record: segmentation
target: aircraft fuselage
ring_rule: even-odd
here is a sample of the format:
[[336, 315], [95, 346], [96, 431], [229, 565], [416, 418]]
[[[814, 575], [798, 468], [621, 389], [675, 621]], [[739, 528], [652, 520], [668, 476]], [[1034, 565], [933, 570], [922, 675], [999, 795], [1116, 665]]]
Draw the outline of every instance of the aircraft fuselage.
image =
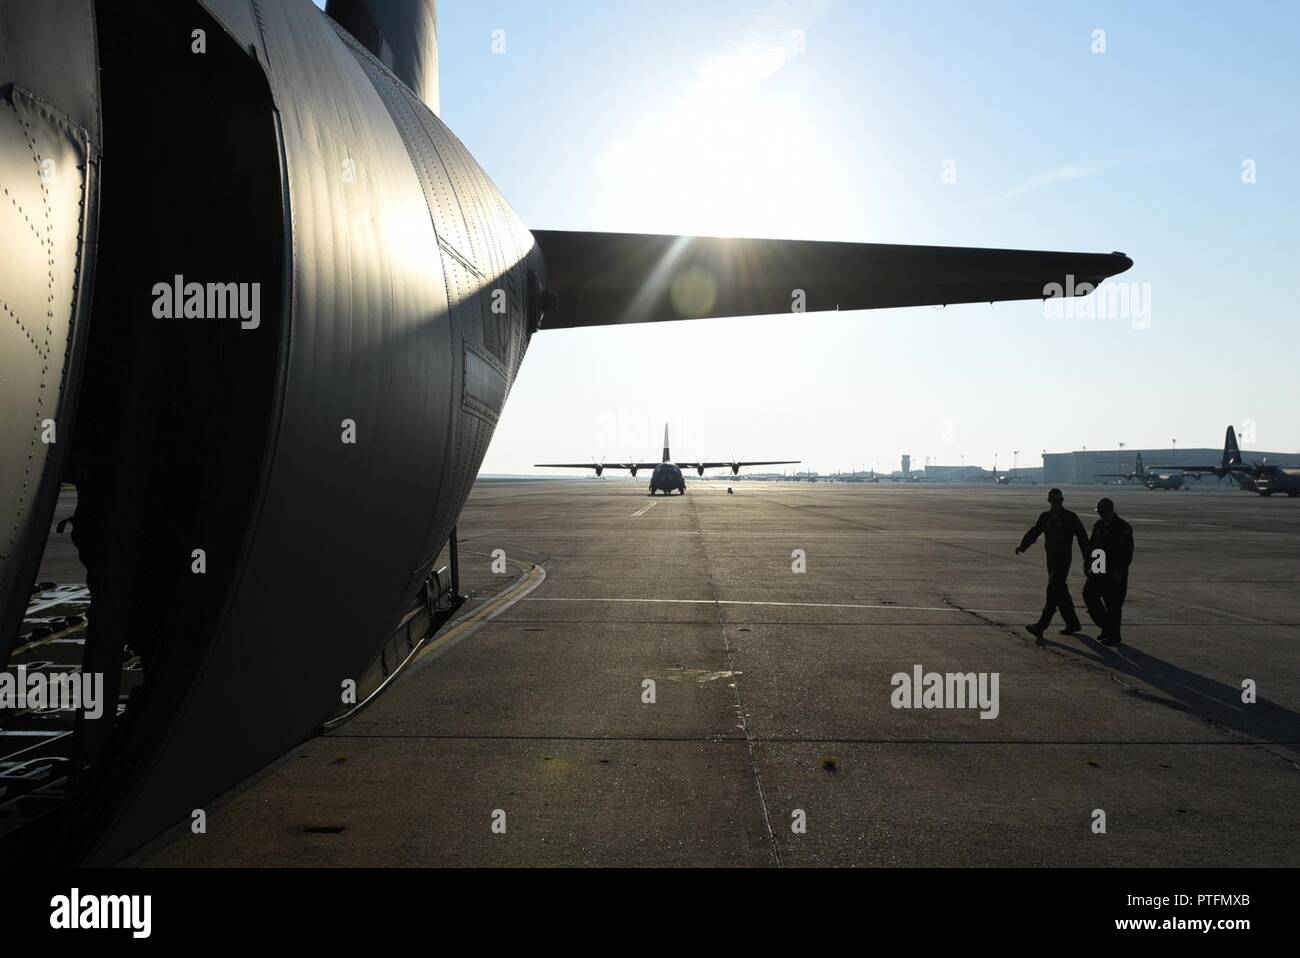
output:
[[1166, 474], [1148, 473], [1142, 480], [1148, 488], [1155, 489], [1176, 490], [1182, 488], [1185, 478], [1180, 474]]
[[[66, 832], [79, 840], [63, 857], [97, 863], [116, 861], [170, 822], [312, 735], [341, 708], [340, 686], [368, 674], [408, 614], [427, 615], [431, 579], [477, 473], [539, 316], [546, 271], [533, 237], [460, 141], [412, 91], [332, 20], [306, 2], [251, 5], [233, 0], [140, 5], [72, 0], [52, 12], [0, 0], [11, 33], [32, 46], [22, 57], [0, 57], [0, 76], [20, 90], [16, 107], [0, 92], [0, 142], [55, 157], [59, 175], [48, 185], [30, 159], [10, 149], [0, 164], [7, 188], [32, 210], [54, 207], [48, 232], [12, 230], [14, 270], [4, 269], [4, 300], [44, 311], [47, 297], [117, 321], [88, 324], [65, 315], [44, 350], [61, 361], [92, 355], [83, 372], [28, 361], [24, 380], [0, 374], [0, 408], [51, 409], [63, 379], [79, 385], [82, 415], [51, 414], [77, 457], [67, 470], [49, 469], [41, 506], [49, 514], [60, 478], [75, 481], [79, 496], [74, 538], [95, 591], [85, 669], [113, 674], [125, 641], [141, 652], [148, 683], [123, 731], [111, 709], [82, 738], [86, 766]], [[7, 433], [0, 486], [7, 490], [16, 439]], [[24, 606], [27, 588], [5, 588], [6, 608]], [[204, 555], [204, 575], [191, 574], [190, 555]], [[205, 35], [205, 53], [192, 53], [195, 31]], [[142, 68], [139, 49], [158, 51]]]
[[1293, 497], [1300, 495], [1300, 469], [1264, 465], [1260, 467], [1258, 472], [1253, 478], [1253, 491], [1263, 496], [1270, 496], [1275, 493], [1284, 494]]
[[658, 490], [670, 495], [674, 490], [684, 495], [685, 489], [685, 483], [683, 474], [680, 468], [671, 462], [663, 462], [655, 466], [651, 476], [650, 487], [650, 494], [654, 495]]

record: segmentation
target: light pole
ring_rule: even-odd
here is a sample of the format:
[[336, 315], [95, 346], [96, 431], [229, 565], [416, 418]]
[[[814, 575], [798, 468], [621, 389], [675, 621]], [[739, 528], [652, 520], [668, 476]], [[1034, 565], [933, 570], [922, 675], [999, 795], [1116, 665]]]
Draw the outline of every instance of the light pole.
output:
[[1176, 438], [1172, 438], [1171, 441], [1173, 448], [1171, 465], [1176, 465]]
[[1013, 462], [1012, 475], [1016, 474], [1018, 459], [1018, 455], [1021, 450], [1013, 450]]

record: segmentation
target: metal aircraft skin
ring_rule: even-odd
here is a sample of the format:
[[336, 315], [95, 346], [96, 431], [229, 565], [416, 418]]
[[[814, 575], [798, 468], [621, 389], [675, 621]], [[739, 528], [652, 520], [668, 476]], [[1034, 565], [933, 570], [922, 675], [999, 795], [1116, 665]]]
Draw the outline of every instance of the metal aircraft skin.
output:
[[1300, 468], [1279, 466], [1262, 463], [1252, 464], [1253, 470], [1244, 475], [1253, 482], [1255, 493], [1267, 497], [1277, 493], [1293, 497], [1300, 496]]
[[77, 486], [73, 535], [92, 594], [83, 670], [104, 675], [104, 695], [117, 700], [123, 661], [138, 659], [144, 678], [129, 699], [95, 719], [83, 711], [56, 758], [71, 770], [54, 812], [0, 837], [0, 856], [102, 865], [118, 861], [339, 718], [349, 686], [378, 687], [448, 619], [459, 599], [438, 565], [453, 533], [531, 338], [552, 328], [791, 312], [796, 295], [804, 312], [1020, 300], [1084, 293], [1133, 265], [1125, 255], [530, 230], [438, 114], [435, 0], [331, 0], [324, 12], [307, 0], [0, 0], [0, 177], [9, 193], [0, 208], [0, 300], [0, 502], [7, 516], [0, 539], [0, 651], [14, 650], [63, 482]]
[[670, 454], [669, 437], [669, 427], [666, 422], [664, 429], [664, 438], [661, 459], [657, 462], [599, 463], [551, 463], [535, 464], [535, 468], [562, 468], [593, 469], [598, 477], [602, 476], [605, 469], [629, 470], [634, 479], [640, 469], [652, 469], [649, 487], [650, 496], [661, 490], [666, 496], [675, 491], [684, 496], [686, 487], [682, 469], [695, 469], [701, 477], [708, 468], [730, 468], [733, 476], [738, 476], [741, 467], [748, 466], [799, 464], [800, 461], [695, 461], [673, 462]]
[[1144, 465], [1140, 451], [1136, 456], [1136, 463], [1134, 472], [1126, 474], [1096, 474], [1095, 478], [1117, 478], [1132, 481], [1139, 481], [1149, 489], [1178, 490], [1184, 486], [1184, 475], [1180, 472], [1163, 473], [1154, 470], [1165, 467], [1148, 468]]
[[1200, 466], [1178, 467], [1187, 473], [1196, 475], [1209, 474], [1221, 478], [1226, 475], [1234, 479], [1242, 490], [1269, 497], [1276, 493], [1293, 497], [1300, 496], [1300, 467], [1287, 467], [1268, 464], [1266, 460], [1255, 462], [1244, 462], [1233, 426], [1229, 425], [1226, 430], [1224, 451], [1220, 463], [1214, 466]]

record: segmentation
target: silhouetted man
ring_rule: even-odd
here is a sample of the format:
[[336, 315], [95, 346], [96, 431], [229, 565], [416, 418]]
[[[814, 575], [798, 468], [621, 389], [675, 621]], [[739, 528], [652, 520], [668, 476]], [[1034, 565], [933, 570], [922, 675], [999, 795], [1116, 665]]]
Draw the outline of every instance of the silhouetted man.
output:
[[1089, 615], [1101, 630], [1100, 642], [1109, 646], [1119, 645], [1122, 607], [1126, 597], [1129, 570], [1134, 552], [1134, 540], [1131, 526], [1115, 514], [1113, 502], [1108, 498], [1102, 498], [1095, 507], [1099, 518], [1094, 525], [1088, 547], [1091, 555], [1087, 562], [1087, 578], [1083, 594]]
[[1058, 608], [1065, 624], [1062, 634], [1072, 635], [1080, 631], [1081, 626], [1068, 590], [1068, 575], [1072, 561], [1072, 540], [1077, 541], [1086, 563], [1088, 543], [1086, 531], [1077, 514], [1065, 509], [1063, 493], [1059, 488], [1053, 488], [1048, 493], [1049, 510], [1042, 513], [1033, 527], [1026, 533], [1016, 551], [1017, 556], [1026, 551], [1041, 535], [1045, 536], [1045, 550], [1049, 577], [1045, 605], [1037, 623], [1025, 627], [1039, 642]]

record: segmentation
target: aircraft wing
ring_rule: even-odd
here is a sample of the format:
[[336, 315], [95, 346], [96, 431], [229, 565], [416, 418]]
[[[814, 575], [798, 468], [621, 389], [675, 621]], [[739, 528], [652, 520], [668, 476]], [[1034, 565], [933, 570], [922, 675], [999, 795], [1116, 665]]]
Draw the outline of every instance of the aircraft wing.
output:
[[798, 464], [802, 461], [742, 461], [738, 462], [726, 461], [724, 462], [679, 462], [675, 464], [682, 468], [700, 469], [717, 468], [726, 468], [750, 466]]
[[637, 469], [654, 468], [659, 462], [617, 463], [600, 463], [590, 462], [588, 463], [558, 463], [534, 464], [534, 468], [570, 468], [591, 469], [599, 471], [603, 469]]
[[1221, 465], [1208, 466], [1160, 465], [1152, 465], [1147, 467], [1148, 471], [1171, 470], [1189, 474], [1217, 474], [1221, 476], [1225, 474], [1228, 470]]
[[718, 317], [1040, 299], [1053, 295], [1084, 295], [1105, 279], [1129, 269], [1133, 263], [1124, 253], [1078, 253], [784, 240], [558, 231], [532, 231], [546, 262], [547, 289], [558, 295], [558, 304], [546, 311], [542, 328], [552, 329]]

